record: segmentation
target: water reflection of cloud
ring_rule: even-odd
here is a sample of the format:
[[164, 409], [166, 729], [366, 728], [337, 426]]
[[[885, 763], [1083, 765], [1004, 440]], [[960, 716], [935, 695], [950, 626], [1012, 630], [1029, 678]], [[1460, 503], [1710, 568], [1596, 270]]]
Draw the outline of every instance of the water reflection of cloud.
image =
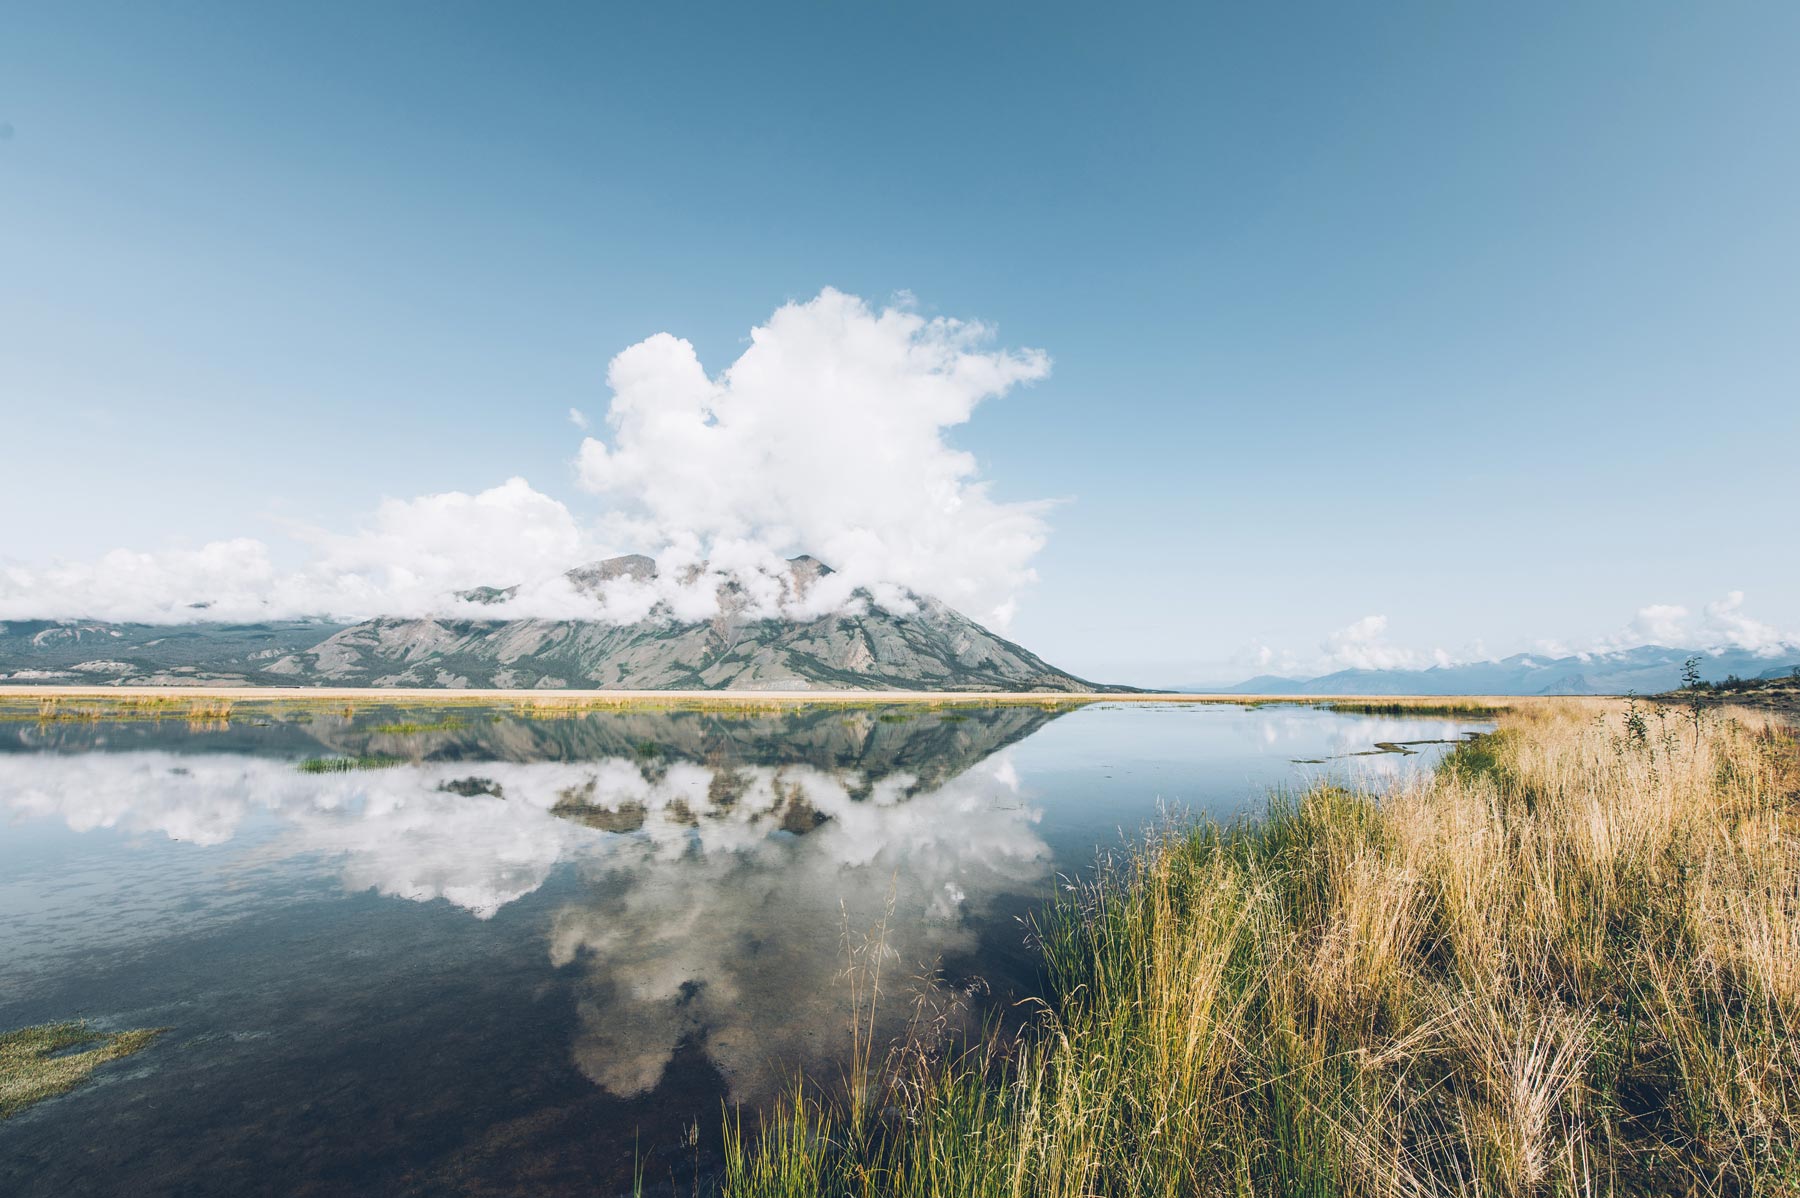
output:
[[[74, 831], [113, 828], [210, 846], [228, 843], [253, 816], [272, 816], [280, 831], [260, 852], [280, 857], [325, 853], [342, 859], [343, 879], [352, 887], [410, 899], [444, 898], [482, 918], [540, 886], [558, 860], [579, 849], [582, 831], [552, 817], [543, 806], [446, 792], [439, 788], [469, 770], [450, 765], [327, 775], [305, 775], [288, 762], [245, 756], [206, 756], [146, 751], [110, 754], [26, 755], [0, 760], [0, 801], [16, 816], [58, 818]], [[569, 766], [500, 766], [491, 773], [571, 773]], [[554, 787], [555, 776], [541, 776], [534, 781]], [[520, 785], [521, 795], [539, 788]]]
[[[643, 860], [687, 863], [698, 857], [762, 852], [774, 836], [808, 834], [812, 853], [828, 853], [834, 868], [869, 865], [902, 836], [924, 846], [939, 839], [920, 821], [955, 812], [966, 850], [1008, 860], [1016, 854], [1016, 834], [981, 830], [994, 808], [984, 800], [978, 815], [968, 804], [969, 787], [1013, 795], [1019, 784], [1005, 757], [941, 789], [907, 798], [917, 779], [901, 772], [876, 780], [800, 766], [721, 767], [615, 759], [583, 763], [441, 763], [324, 775], [300, 773], [291, 763], [247, 756], [202, 756], [148, 751], [112, 754], [24, 755], [0, 759], [0, 802], [16, 818], [55, 818], [77, 832], [108, 828], [212, 846], [228, 843], [254, 814], [272, 815], [281, 830], [269, 851], [281, 856], [324, 854], [340, 858], [346, 884], [420, 902], [440, 897], [483, 918], [537, 888], [561, 860], [614, 857], [639, 869]], [[641, 810], [626, 839], [611, 834], [598, 815]], [[1031, 822], [1014, 811], [1004, 823]], [[1028, 857], [1042, 850], [1034, 837]]]
[[[1049, 871], [1049, 851], [1035, 831], [1036, 813], [1016, 801], [1017, 778], [1007, 757], [980, 765], [935, 790], [904, 799], [905, 776], [884, 780], [865, 801], [852, 800], [842, 780], [810, 771], [784, 771], [763, 780], [771, 789], [749, 807], [773, 811], [783, 788], [799, 788], [826, 820], [806, 835], [740, 835], [757, 821], [700, 807], [700, 830], [732, 829], [732, 836], [705, 839], [703, 850], [672, 859], [653, 837], [595, 863], [616, 884], [595, 888], [611, 898], [598, 905], [570, 905], [559, 914], [552, 940], [553, 959], [584, 969], [577, 1060], [590, 1077], [612, 1092], [628, 1095], [650, 1088], [683, 1041], [700, 1044], [741, 1101], [764, 1096], [801, 1065], [839, 1057], [847, 1039], [847, 1009], [841, 975], [847, 961], [845, 943], [883, 924], [888, 983], [896, 994], [947, 956], [972, 951], [981, 917], [998, 896], [1033, 889]], [[905, 1000], [893, 998], [876, 1035], [892, 1034], [905, 1013]]]
[[[205, 845], [221, 844], [231, 839], [250, 808], [251, 773], [263, 773], [255, 759], [185, 757], [164, 751], [108, 755], [86, 754], [75, 756], [24, 755], [0, 758], [0, 800], [15, 817], [56, 818], [78, 833], [107, 828], [166, 834], [169, 838]], [[268, 794], [262, 801], [282, 802], [282, 796]], [[287, 778], [298, 789], [303, 779]]]
[[744, 1101], [766, 1094], [798, 1065], [836, 1057], [846, 1023], [844, 933], [864, 934], [885, 920], [889, 982], [900, 982], [974, 946], [981, 918], [1001, 896], [1032, 890], [1049, 874], [1049, 856], [1009, 756], [1000, 753], [930, 790], [904, 771], [878, 778], [805, 766], [713, 766], [683, 761], [620, 759], [575, 763], [450, 762], [315, 776], [277, 759], [146, 752], [0, 757], [0, 803], [16, 818], [58, 819], [76, 832], [107, 828], [219, 847], [262, 820], [274, 830], [252, 850], [256, 860], [328, 859], [347, 886], [414, 901], [442, 899], [483, 919], [542, 886], [559, 863], [575, 862], [590, 884], [552, 918], [551, 962], [571, 970], [581, 1012], [576, 1061], [594, 1082], [621, 1096], [645, 1091], [684, 1042], [700, 1045]]
[[1251, 710], [1259, 739], [1268, 747], [1290, 753], [1312, 768], [1308, 773], [1329, 775], [1343, 781], [1379, 790], [1416, 774], [1423, 764], [1436, 758], [1424, 751], [1414, 756], [1396, 753], [1369, 752], [1379, 743], [1411, 744], [1423, 749], [1422, 742], [1462, 740], [1470, 722], [1447, 718], [1412, 716], [1379, 716], [1337, 712], [1311, 707], [1269, 707]]

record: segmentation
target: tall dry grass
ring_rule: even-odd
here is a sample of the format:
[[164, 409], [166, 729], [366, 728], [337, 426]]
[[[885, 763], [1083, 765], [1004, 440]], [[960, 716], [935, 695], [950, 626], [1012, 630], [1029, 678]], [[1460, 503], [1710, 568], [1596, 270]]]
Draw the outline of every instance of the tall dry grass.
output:
[[1457, 751], [1437, 773], [1383, 799], [1327, 788], [1276, 801], [1256, 824], [1168, 831], [1052, 913], [1042, 933], [1051, 999], [1022, 1039], [997, 1039], [949, 1063], [901, 1051], [853, 1105], [799, 1097], [726, 1146], [728, 1195], [1009, 1195], [1021, 1198], [1243, 1194], [1313, 1195], [1800, 1194], [1800, 1076], [1800, 753], [1793, 738], [1763, 717], [1739, 713], [1681, 722], [1611, 702], [1570, 700], [1514, 707], [1494, 735]]

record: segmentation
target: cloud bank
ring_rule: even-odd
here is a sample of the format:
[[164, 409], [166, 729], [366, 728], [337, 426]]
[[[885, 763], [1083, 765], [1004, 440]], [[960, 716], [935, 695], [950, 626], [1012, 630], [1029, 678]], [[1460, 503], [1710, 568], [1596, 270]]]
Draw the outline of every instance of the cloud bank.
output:
[[601, 551], [598, 542], [562, 503], [533, 489], [523, 478], [516, 478], [477, 494], [449, 492], [407, 500], [385, 499], [357, 530], [345, 534], [297, 525], [291, 534], [307, 551], [309, 560], [298, 570], [277, 570], [269, 544], [249, 537], [213, 542], [199, 548], [144, 552], [118, 549], [92, 562], [57, 563], [46, 566], [0, 565], [0, 620], [76, 618], [157, 623], [208, 621], [240, 622], [305, 617], [362, 618], [373, 615], [421, 615], [470, 608], [455, 598], [456, 591], [490, 583], [536, 579], [533, 604], [549, 615], [557, 603], [572, 609], [579, 597], [559, 578], [562, 570]]
[[1675, 647], [1733, 647], [1760, 654], [1773, 653], [1800, 643], [1800, 632], [1783, 632], [1775, 626], [1753, 618], [1744, 611], [1745, 592], [1734, 589], [1722, 598], [1705, 604], [1697, 617], [1680, 605], [1656, 604], [1641, 608], [1627, 632], [1614, 639]]
[[[1771, 657], [1800, 649], [1800, 630], [1784, 631], [1745, 612], [1745, 592], [1735, 589], [1723, 597], [1703, 605], [1698, 614], [1681, 605], [1661, 603], [1640, 607], [1632, 619], [1611, 633], [1579, 643], [1539, 639], [1530, 649], [1549, 658], [1594, 656], [1648, 645], [1715, 652], [1734, 649]], [[1389, 636], [1389, 617], [1372, 613], [1330, 633], [1309, 654], [1260, 643], [1234, 663], [1261, 673], [1298, 678], [1312, 678], [1344, 670], [1416, 670], [1498, 660], [1478, 639], [1456, 651], [1440, 647], [1426, 649], [1395, 643]]]
[[[0, 563], [0, 620], [83, 618], [154, 623], [473, 614], [632, 621], [662, 609], [681, 619], [702, 619], [716, 611], [718, 587], [728, 578], [741, 584], [751, 616], [811, 615], [851, 604], [859, 587], [887, 607], [906, 608], [906, 589], [935, 596], [986, 622], [1004, 627], [1034, 575], [1030, 563], [1047, 539], [1044, 501], [996, 501], [972, 457], [946, 439], [984, 401], [1046, 376], [1050, 361], [1041, 351], [993, 349], [991, 330], [978, 323], [920, 316], [904, 302], [883, 309], [829, 288], [810, 301], [785, 305], [751, 334], [749, 348], [717, 377], [707, 375], [690, 343], [662, 332], [626, 349], [611, 360], [605, 436], [585, 436], [574, 459], [578, 485], [603, 503], [585, 517], [517, 476], [480, 493], [452, 492], [385, 501], [352, 532], [296, 527], [289, 531], [305, 562], [283, 571], [269, 543], [245, 537], [153, 553], [121, 549], [87, 562]], [[653, 583], [617, 580], [584, 594], [562, 577], [567, 569], [632, 550], [657, 557], [661, 570]], [[805, 552], [830, 564], [838, 574], [802, 592], [791, 585], [785, 558]], [[456, 593], [481, 586], [519, 587], [509, 602], [478, 608]], [[590, 420], [572, 407], [566, 417], [585, 433]]]

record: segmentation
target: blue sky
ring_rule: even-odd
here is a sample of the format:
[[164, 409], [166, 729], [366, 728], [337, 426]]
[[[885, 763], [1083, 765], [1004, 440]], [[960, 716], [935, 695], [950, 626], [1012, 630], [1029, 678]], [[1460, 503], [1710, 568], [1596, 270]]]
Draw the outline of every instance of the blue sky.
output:
[[1646, 606], [1701, 608], [1741, 589], [1742, 610], [1783, 631], [1800, 627], [1800, 564], [1792, 550], [1794, 454], [1800, 443], [1799, 9], [1789, 5], [1374, 6], [314, 5], [38, 5], [10, 11], [0, 49], [0, 417], [13, 506], [0, 537], [0, 561], [29, 565], [257, 536], [283, 561], [287, 522], [352, 529], [384, 498], [487, 489], [519, 475], [587, 521], [608, 505], [579, 486], [573, 406], [602, 424], [610, 358], [659, 331], [688, 339], [708, 372], [723, 371], [779, 306], [833, 287], [881, 305], [906, 291], [920, 312], [988, 322], [1000, 347], [1039, 347], [1054, 361], [1048, 376], [987, 400], [947, 438], [975, 456], [997, 502], [1059, 498], [1009, 634], [1068, 669], [1154, 684], [1254, 673], [1257, 647], [1304, 666], [1332, 657], [1332, 634], [1379, 614], [1382, 644], [1458, 656], [1622, 636]]

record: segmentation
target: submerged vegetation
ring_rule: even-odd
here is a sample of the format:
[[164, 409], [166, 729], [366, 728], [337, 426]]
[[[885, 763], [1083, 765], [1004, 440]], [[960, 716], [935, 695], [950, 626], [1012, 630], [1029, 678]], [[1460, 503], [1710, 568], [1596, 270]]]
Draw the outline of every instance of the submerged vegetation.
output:
[[303, 759], [297, 767], [302, 773], [317, 774], [343, 773], [361, 770], [383, 769], [403, 764], [403, 758], [365, 755], [361, 756], [319, 757]]
[[465, 720], [455, 716], [445, 716], [436, 720], [421, 722], [406, 720], [377, 725], [370, 728], [370, 732], [378, 734], [401, 735], [413, 735], [434, 732], [459, 730], [465, 727]]
[[220, 698], [97, 695], [59, 696], [0, 702], [0, 721], [49, 723], [147, 720], [158, 721], [168, 719], [210, 723], [230, 721], [235, 705], [232, 700]]
[[28, 1027], [0, 1034], [0, 1119], [8, 1118], [34, 1104], [70, 1091], [86, 1079], [102, 1064], [135, 1054], [150, 1044], [164, 1029], [141, 1029], [115, 1033], [101, 1032], [82, 1022], [64, 1022]]
[[1049, 996], [1021, 1037], [996, 1037], [948, 1062], [909, 1046], [859, 1064], [842, 1099], [802, 1089], [760, 1124], [727, 1138], [724, 1192], [735, 1197], [970, 1194], [1015, 1196], [1704, 1194], [1795, 1195], [1800, 1182], [1800, 753], [1790, 732], [1760, 716], [1707, 714], [1695, 727], [1609, 701], [1525, 703], [1501, 715], [1499, 732], [1458, 748], [1438, 771], [1380, 799], [1327, 786], [1276, 800], [1258, 822], [1169, 830], [1056, 907], [1040, 933]]

